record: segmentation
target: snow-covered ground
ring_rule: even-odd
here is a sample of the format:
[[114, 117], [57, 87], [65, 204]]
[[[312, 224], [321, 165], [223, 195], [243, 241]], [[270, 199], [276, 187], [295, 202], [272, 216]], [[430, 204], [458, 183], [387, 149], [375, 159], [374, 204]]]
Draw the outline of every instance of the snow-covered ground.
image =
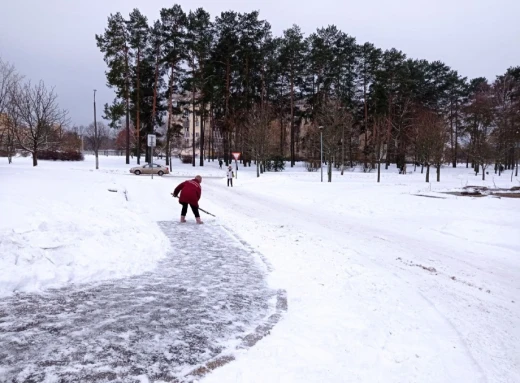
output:
[[511, 182], [509, 172], [500, 177], [490, 174], [485, 182], [464, 167], [443, 169], [440, 183], [425, 184], [422, 173], [399, 175], [394, 166], [383, 173], [380, 185], [375, 182], [375, 175], [358, 172], [334, 173], [332, 183], [321, 183], [319, 173], [307, 173], [302, 165], [279, 173], [267, 173], [256, 179], [254, 168], [240, 168], [233, 189], [225, 186], [224, 172], [213, 162], [203, 168], [175, 163], [173, 176], [155, 177], [130, 175], [122, 157], [101, 157], [100, 170], [94, 172], [92, 157], [81, 163], [42, 162], [33, 170], [29, 159], [16, 158], [12, 166], [0, 161], [0, 295], [10, 294], [13, 290], [28, 291], [75, 282], [119, 277], [152, 269], [166, 252], [168, 243], [155, 222], [178, 219], [180, 208], [169, 194], [182, 178], [200, 174], [204, 177], [201, 207], [218, 216], [202, 218], [219, 222], [259, 251], [271, 265], [270, 285], [287, 290], [288, 311], [267, 337], [250, 349], [236, 351], [236, 360], [206, 376], [205, 382], [520, 382], [520, 199], [487, 197], [471, 198], [438, 193], [470, 185], [508, 187], [520, 185], [517, 177]]
[[92, 281], [123, 277], [153, 269], [169, 248], [169, 243], [158, 228], [156, 220], [146, 212], [146, 184], [138, 185], [145, 179], [133, 179], [128, 184], [120, 172], [93, 172], [91, 162], [79, 163], [60, 163], [41, 161], [38, 167], [33, 169], [28, 158], [16, 158], [11, 166], [5, 160], [0, 163], [0, 297], [17, 291], [36, 292], [43, 288], [63, 286], [68, 283]]

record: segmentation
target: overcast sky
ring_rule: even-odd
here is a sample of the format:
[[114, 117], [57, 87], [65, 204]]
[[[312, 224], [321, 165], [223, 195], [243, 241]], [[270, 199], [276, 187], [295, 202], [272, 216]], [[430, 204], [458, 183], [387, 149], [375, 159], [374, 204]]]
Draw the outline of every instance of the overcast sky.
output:
[[484, 76], [491, 80], [511, 66], [520, 65], [520, 0], [320, 0], [316, 1], [288, 0], [200, 0], [196, 1], [132, 0], [12, 0], [3, 2], [0, 20], [0, 56], [15, 65], [21, 74], [31, 81], [45, 80], [46, 85], [55, 85], [62, 108], [68, 108], [73, 124], [88, 124], [93, 120], [92, 101], [93, 89], [97, 89], [98, 119], [101, 114], [101, 105], [113, 100], [113, 93], [106, 87], [105, 64], [95, 42], [94, 35], [103, 33], [108, 15], [119, 11], [125, 16], [134, 8], [139, 8], [151, 21], [158, 18], [160, 9], [178, 3], [186, 10], [202, 7], [213, 16], [227, 10], [244, 11], [260, 10], [260, 17], [270, 22], [274, 34], [278, 35], [293, 24], [298, 24], [307, 37], [315, 28], [332, 24], [357, 39], [358, 43], [371, 42], [383, 50], [394, 47], [406, 53], [408, 57], [442, 61], [461, 74], [470, 78]]

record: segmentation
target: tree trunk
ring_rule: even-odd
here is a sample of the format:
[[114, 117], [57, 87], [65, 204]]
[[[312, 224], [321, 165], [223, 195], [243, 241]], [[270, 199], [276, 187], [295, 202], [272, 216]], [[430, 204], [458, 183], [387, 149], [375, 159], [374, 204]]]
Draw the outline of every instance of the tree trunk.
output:
[[230, 158], [229, 154], [230, 148], [230, 127], [229, 114], [230, 85], [230, 75], [231, 69], [230, 60], [229, 56], [226, 61], [226, 81], [225, 104], [225, 132], [223, 133], [224, 159], [226, 166], [230, 165], [229, 164]]
[[210, 153], [211, 159], [214, 163], [215, 157], [215, 133], [213, 115], [212, 102], [210, 105], [209, 119], [211, 136], [210, 141]]
[[332, 180], [332, 158], [329, 158], [328, 165], [327, 173], [328, 175], [328, 182], [331, 182]]
[[38, 165], [37, 154], [37, 149], [34, 149], [33, 154], [32, 152], [32, 157], [33, 167], [34, 167]]
[[[141, 144], [140, 133], [140, 48], [138, 48], [137, 53], [137, 78], [136, 80], [137, 84], [136, 93], [136, 132], [137, 140], [136, 138], [137, 144], [137, 164], [140, 164], [140, 149]], [[153, 161], [150, 157], [150, 163]]]
[[450, 139], [452, 155], [452, 165], [454, 169], [456, 166], [455, 154], [454, 141], [454, 132], [453, 113], [453, 101], [450, 97]]
[[12, 149], [11, 138], [9, 130], [11, 128], [8, 128], [7, 137], [7, 148], [8, 164], [11, 164], [12, 162]]
[[426, 182], [429, 182], [430, 170], [430, 166], [429, 162], [426, 166], [427, 170], [426, 171]]
[[192, 130], [193, 128], [192, 137], [192, 166], [194, 167], [196, 166], [195, 159], [195, 147], [196, 149], [195, 140], [195, 123], [196, 119], [195, 102], [195, 88], [193, 84], [192, 89]]
[[167, 168], [169, 165], [171, 171], [171, 161], [170, 154], [171, 136], [171, 132], [169, 128], [171, 122], [170, 119], [170, 115], [168, 118], [168, 127], [166, 133], [166, 138], [165, 159]]
[[284, 156], [285, 136], [284, 131], [283, 114], [283, 110], [281, 107], [280, 112], [280, 153], [283, 158]]
[[390, 148], [392, 147], [391, 143], [392, 129], [391, 130], [392, 122], [392, 97], [390, 93], [389, 97], [388, 114], [387, 140], [386, 138], [387, 145], [385, 169], [389, 169], [388, 168], [390, 164]]
[[381, 164], [381, 159], [379, 159], [377, 165], [377, 181], [379, 184], [380, 180], [380, 176]]
[[342, 133], [342, 149], [341, 172], [342, 177], [344, 173], [345, 152], [345, 128], [343, 124]]
[[295, 140], [294, 117], [294, 77], [292, 65], [291, 66], [291, 92], [290, 96], [291, 102], [290, 109], [291, 107], [290, 114], [290, 127], [291, 141], [290, 145], [291, 147], [290, 151], [291, 157], [291, 167], [293, 167], [295, 163]]
[[[152, 129], [155, 124], [156, 108], [157, 93], [157, 89], [159, 70], [159, 57], [160, 49], [159, 44], [157, 44], [156, 55], [155, 71], [154, 80], [153, 99], [152, 106], [152, 122], [151, 120]], [[166, 155], [166, 165], [168, 165], [168, 154], [167, 154]], [[167, 152], [168, 153], [169, 143], [168, 139], [167, 142]], [[168, 136], [168, 127], [167, 129], [167, 138]]]
[[482, 166], [482, 180], [485, 180], [485, 175], [486, 171], [485, 173], [486, 167], [485, 169], [484, 164], [480, 165]]
[[367, 95], [367, 83], [366, 76], [364, 76], [363, 90], [364, 104], [364, 117], [365, 133], [364, 152], [364, 166], [366, 169], [367, 165], [367, 154], [366, 156], [368, 141], [368, 116]]
[[200, 155], [199, 166], [204, 166], [204, 152], [205, 154], [204, 147], [205, 142], [204, 137], [204, 102], [202, 102], [201, 105], [201, 111], [200, 132]]
[[457, 167], [458, 157], [458, 136], [459, 132], [458, 117], [458, 100], [456, 100], [455, 105], [455, 111], [456, 109], [455, 118], [455, 146], [453, 163], [453, 167]]
[[352, 137], [352, 133], [350, 134], [349, 143], [349, 157], [350, 167], [352, 170], [353, 166], [353, 148]]
[[130, 113], [129, 108], [130, 110], [129, 93], [130, 83], [129, 74], [128, 49], [129, 48], [125, 47], [125, 90], [126, 112], [126, 131], [127, 135], [126, 140], [126, 164], [130, 164]]
[[440, 171], [441, 167], [440, 163], [438, 164], [437, 165], [437, 182], [440, 182]]

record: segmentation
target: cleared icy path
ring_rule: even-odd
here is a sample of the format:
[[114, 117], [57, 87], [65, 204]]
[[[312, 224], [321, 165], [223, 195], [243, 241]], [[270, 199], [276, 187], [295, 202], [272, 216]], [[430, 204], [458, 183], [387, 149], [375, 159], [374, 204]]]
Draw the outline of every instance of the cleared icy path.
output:
[[247, 347], [266, 334], [279, 318], [284, 306], [283, 293], [268, 289], [265, 281], [266, 267], [257, 256], [218, 226], [161, 222], [160, 226], [170, 239], [174, 249], [155, 271], [131, 278], [49, 291], [42, 295], [22, 294], [0, 301], [0, 382], [99, 382], [103, 381], [134, 382], [144, 378], [168, 382], [187, 381], [231, 359], [230, 352], [238, 347]]

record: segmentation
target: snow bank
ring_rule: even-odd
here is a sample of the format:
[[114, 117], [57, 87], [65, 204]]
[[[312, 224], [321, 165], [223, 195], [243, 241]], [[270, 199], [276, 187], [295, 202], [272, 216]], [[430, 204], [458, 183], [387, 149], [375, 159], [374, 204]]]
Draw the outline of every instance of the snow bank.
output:
[[36, 292], [44, 288], [59, 287], [69, 283], [80, 283], [122, 277], [151, 270], [169, 248], [169, 243], [154, 221], [145, 211], [145, 205], [138, 199], [132, 201], [132, 191], [137, 187], [130, 177], [127, 181], [122, 177], [117, 178], [108, 173], [73, 170], [71, 163], [54, 163], [41, 161], [39, 166], [33, 169], [27, 159], [17, 159], [12, 165], [0, 164], [0, 177], [2, 184], [0, 191], [0, 297], [19, 291]]

